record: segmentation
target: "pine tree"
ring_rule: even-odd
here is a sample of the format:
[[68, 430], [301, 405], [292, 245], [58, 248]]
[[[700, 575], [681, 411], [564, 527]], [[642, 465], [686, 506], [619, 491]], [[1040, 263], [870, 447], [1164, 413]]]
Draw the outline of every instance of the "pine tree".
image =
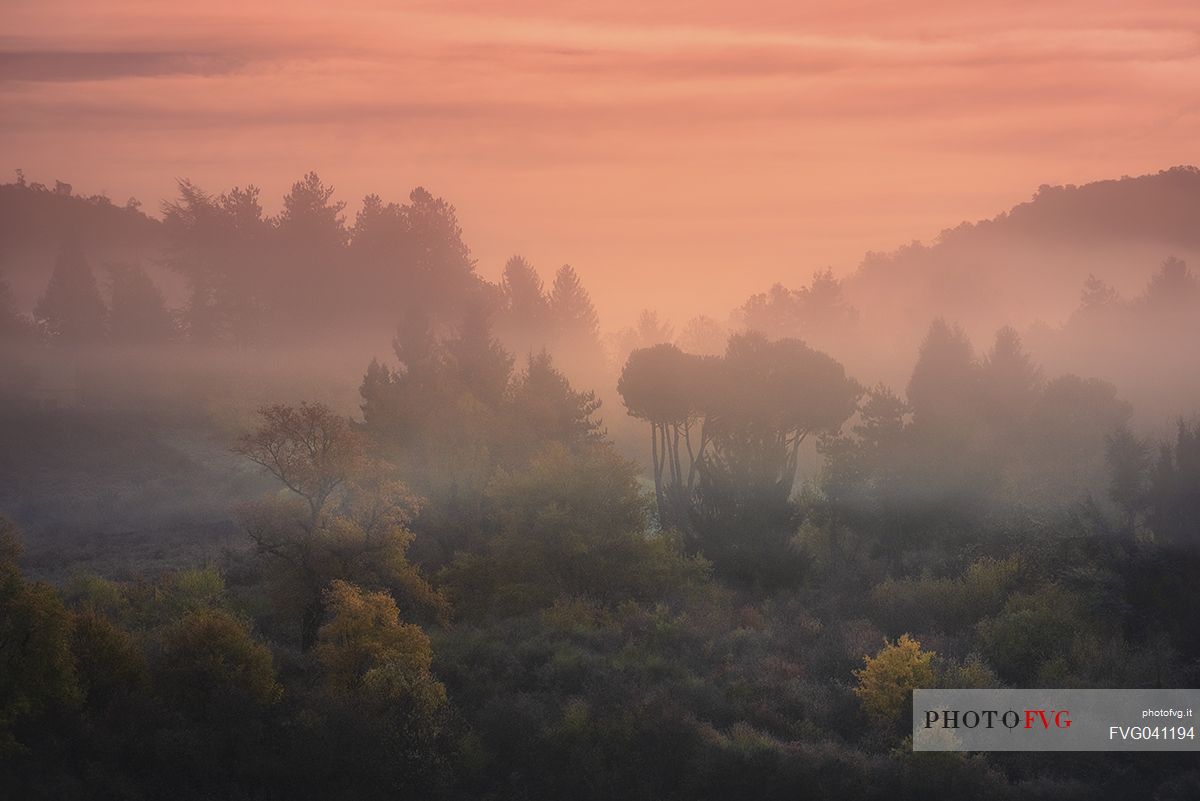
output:
[[96, 279], [78, 243], [70, 239], [62, 247], [45, 293], [35, 307], [35, 318], [53, 340], [69, 344], [82, 344], [101, 340], [105, 337], [107, 310], [98, 289]]
[[569, 265], [563, 265], [556, 273], [549, 300], [551, 314], [560, 336], [569, 340], [585, 340], [598, 341], [599, 333], [599, 319], [589, 295], [574, 269]]
[[159, 343], [170, 339], [173, 333], [174, 325], [162, 293], [142, 268], [132, 265], [110, 265], [111, 308], [109, 322], [111, 338], [115, 341], [142, 343]]

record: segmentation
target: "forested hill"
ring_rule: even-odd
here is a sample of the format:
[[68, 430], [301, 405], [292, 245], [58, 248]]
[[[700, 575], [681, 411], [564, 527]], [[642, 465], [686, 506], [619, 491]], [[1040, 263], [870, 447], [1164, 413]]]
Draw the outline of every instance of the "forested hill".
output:
[[1091, 274], [1128, 296], [1137, 293], [1161, 262], [1172, 255], [1195, 265], [1200, 252], [1200, 169], [1180, 166], [1151, 175], [1101, 181], [1080, 186], [1042, 186], [1031, 200], [991, 219], [947, 229], [931, 244], [913, 243], [889, 253], [868, 253], [855, 274], [844, 283], [846, 298], [864, 317], [910, 334], [898, 345], [907, 351], [931, 317], [941, 315], [960, 323], [975, 337], [987, 336], [1000, 325], [1013, 324], [1023, 328], [1039, 320], [1052, 325], [1063, 323], [1078, 304], [1084, 283]]
[[1032, 199], [992, 218], [972, 224], [966, 223], [942, 233], [941, 241], [944, 245], [975, 237], [998, 236], [1038, 238], [1048, 241], [1072, 241], [1094, 239], [1168, 244], [1186, 249], [1200, 247], [1200, 167], [1177, 166], [1155, 174], [1099, 181], [1078, 186], [1073, 185], [1059, 186], [1042, 185]]

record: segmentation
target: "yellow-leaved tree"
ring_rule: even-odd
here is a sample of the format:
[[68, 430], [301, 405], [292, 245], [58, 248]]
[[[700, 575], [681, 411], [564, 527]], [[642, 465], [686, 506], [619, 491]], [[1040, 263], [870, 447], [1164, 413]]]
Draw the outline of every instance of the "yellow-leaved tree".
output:
[[867, 714], [882, 727], [889, 727], [896, 724], [907, 705], [914, 689], [933, 687], [936, 676], [931, 662], [937, 654], [932, 651], [923, 651], [919, 642], [905, 633], [895, 642], [884, 641], [884, 646], [874, 657], [864, 656], [865, 666], [853, 672], [859, 683], [855, 692]]
[[315, 655], [326, 670], [331, 685], [345, 690], [361, 689], [382, 694], [408, 697], [430, 713], [446, 701], [445, 689], [431, 674], [432, 650], [429, 638], [419, 626], [401, 621], [396, 603], [387, 592], [367, 592], [348, 582], [335, 579], [326, 591], [330, 619], [320, 629]]

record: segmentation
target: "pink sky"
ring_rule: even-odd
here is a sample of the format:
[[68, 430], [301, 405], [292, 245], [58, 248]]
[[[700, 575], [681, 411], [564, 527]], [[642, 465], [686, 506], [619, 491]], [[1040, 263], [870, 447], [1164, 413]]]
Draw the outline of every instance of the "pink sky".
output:
[[172, 194], [174, 178], [189, 177], [212, 191], [257, 182], [272, 209], [293, 179], [313, 168], [354, 208], [367, 191], [400, 200], [417, 184], [453, 201], [483, 274], [494, 278], [507, 255], [522, 252], [547, 276], [562, 262], [574, 264], [589, 285], [608, 327], [628, 321], [643, 300], [677, 319], [700, 310], [722, 316], [748, 294], [778, 280], [798, 286], [818, 267], [851, 270], [867, 249], [888, 250], [966, 219], [987, 217], [1029, 197], [1041, 183], [1078, 183], [1200, 161], [1200, 4], [1193, 2], [843, 2], [824, 4], [789, 2], [551, 3], [547, 2], [307, 3], [6, 0], [0, 13], [0, 169], [23, 168], [31, 181], [67, 180], [83, 193], [107, 192], [117, 203], [134, 194], [150, 209]]

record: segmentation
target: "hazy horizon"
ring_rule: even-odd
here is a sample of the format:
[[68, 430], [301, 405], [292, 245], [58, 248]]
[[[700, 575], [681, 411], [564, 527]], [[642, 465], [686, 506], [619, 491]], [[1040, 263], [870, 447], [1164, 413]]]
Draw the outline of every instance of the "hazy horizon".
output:
[[920, 13], [867, 2], [821, 12], [777, 4], [731, 9], [715, 3], [689, 4], [686, 25], [678, 7], [652, 11], [631, 4], [562, 10], [540, 3], [509, 4], [501, 15], [478, 3], [419, 4], [399, 12], [364, 3], [334, 10], [315, 3], [289, 3], [286, 25], [270, 7], [218, 2], [171, 9], [139, 2], [87, 4], [20, 2], [5, 10], [8, 32], [0, 41], [0, 97], [14, 111], [0, 136], [8, 165], [41, 182], [68, 181], [83, 194], [106, 192], [118, 205], [134, 195], [153, 213], [183, 177], [213, 192], [256, 182], [271, 214], [294, 179], [314, 168], [353, 212], [369, 191], [400, 202], [418, 184], [454, 203], [481, 275], [493, 280], [511, 254], [522, 253], [546, 277], [563, 262], [574, 265], [612, 328], [632, 320], [625, 281], [635, 277], [641, 294], [679, 324], [686, 313], [725, 314], [733, 304], [777, 281], [796, 287], [825, 266], [846, 276], [868, 251], [889, 251], [965, 221], [983, 220], [1026, 200], [1043, 184], [1079, 184], [1194, 162], [1200, 124], [1197, 7], [1163, 1], [1136, 7], [1026, 4], [978, 12], [947, 3], [924, 3]]

